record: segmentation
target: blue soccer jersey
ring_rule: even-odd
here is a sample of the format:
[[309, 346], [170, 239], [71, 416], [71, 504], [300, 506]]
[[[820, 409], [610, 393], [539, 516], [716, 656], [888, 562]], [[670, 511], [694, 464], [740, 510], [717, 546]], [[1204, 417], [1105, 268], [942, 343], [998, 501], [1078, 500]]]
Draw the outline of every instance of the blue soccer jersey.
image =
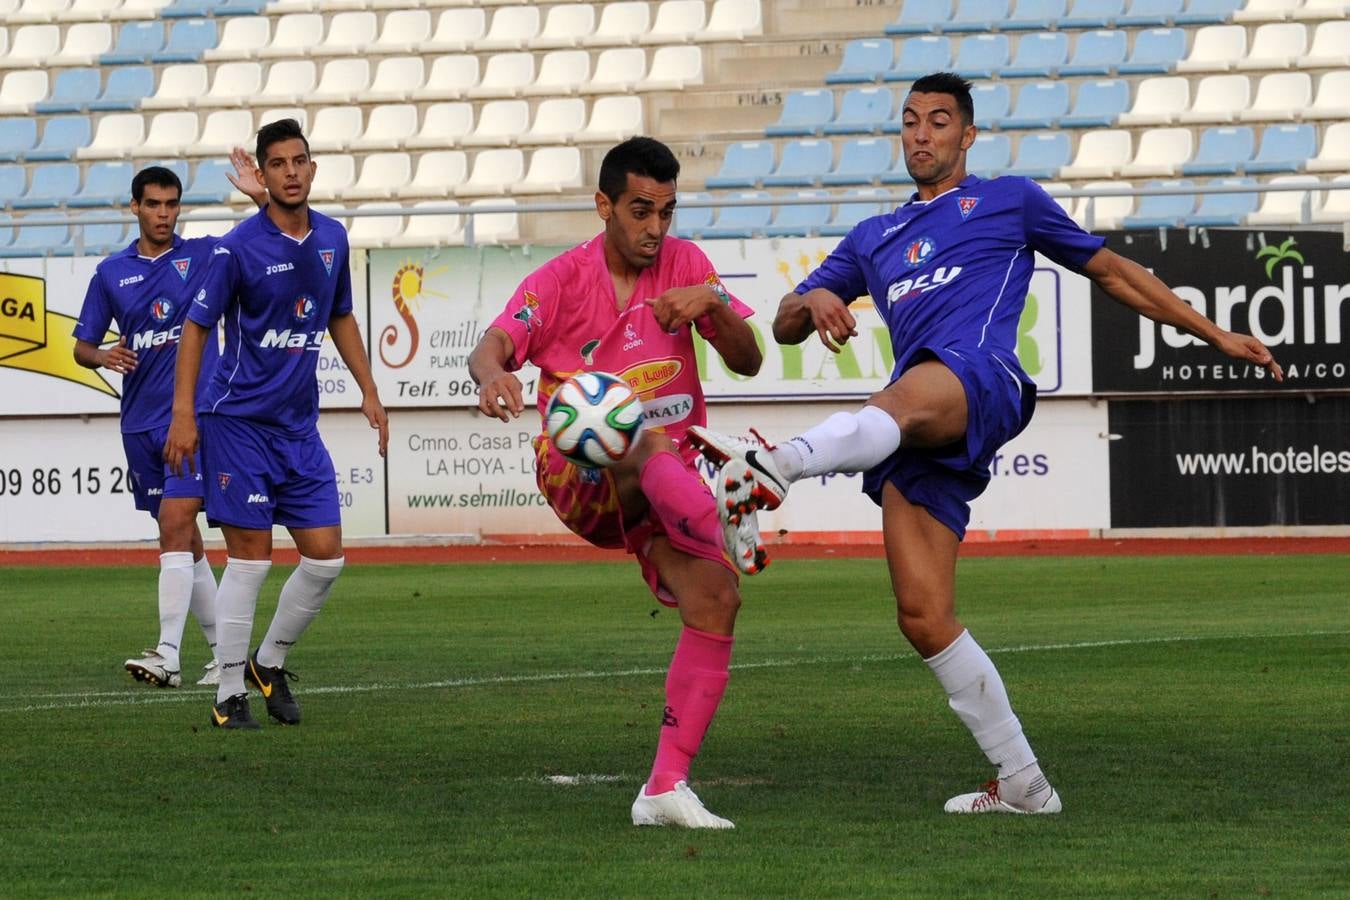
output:
[[203, 288], [193, 301], [188, 317], [207, 328], [223, 318], [224, 348], [220, 361], [198, 399], [197, 412], [243, 418], [293, 436], [315, 431], [319, 408], [316, 368], [330, 318], [353, 312], [347, 233], [338, 222], [311, 209], [309, 213], [310, 232], [301, 240], [284, 234], [263, 210], [223, 236], [214, 251]]
[[[90, 282], [73, 336], [96, 345], [101, 343], [113, 320], [129, 346], [137, 355], [137, 367], [122, 378], [121, 429], [124, 433], [145, 432], [168, 424], [171, 418], [176, 352], [184, 319], [193, 297], [203, 283], [217, 237], [186, 240], [176, 235], [171, 248], [153, 259], [139, 255], [137, 242], [99, 263]], [[202, 372], [208, 372], [214, 367], [218, 352], [214, 330], [206, 343]], [[199, 398], [203, 382], [199, 382]]]
[[[1045, 191], [1027, 178], [1009, 176], [986, 180], [969, 175], [958, 186], [929, 201], [912, 200], [894, 211], [864, 220], [852, 229], [825, 261], [796, 288], [798, 294], [825, 287], [847, 301], [869, 293], [889, 328], [896, 355], [895, 379], [925, 349], [960, 347], [985, 349], [1012, 366], [1018, 366], [1015, 353], [1017, 330], [1034, 267], [1034, 251], [1077, 271], [1103, 246], [1104, 239], [1081, 230]], [[1022, 381], [1031, 381], [1018, 367]]]

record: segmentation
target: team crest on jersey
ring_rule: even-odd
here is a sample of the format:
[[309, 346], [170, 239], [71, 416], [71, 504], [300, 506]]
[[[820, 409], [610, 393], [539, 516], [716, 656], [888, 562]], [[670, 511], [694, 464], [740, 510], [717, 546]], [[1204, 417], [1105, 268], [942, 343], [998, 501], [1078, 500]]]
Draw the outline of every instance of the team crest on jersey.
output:
[[293, 316], [296, 321], [302, 323], [307, 321], [313, 317], [316, 309], [313, 299], [307, 295], [302, 295], [296, 299], [293, 309]]
[[932, 239], [925, 236], [912, 241], [905, 249], [903, 253], [903, 260], [907, 267], [914, 268], [923, 265], [933, 256], [937, 248]]
[[320, 249], [317, 251], [320, 258], [325, 267], [327, 274], [331, 276], [335, 253], [335, 249], [330, 248], [328, 249]]
[[226, 490], [231, 480], [232, 476], [230, 473], [222, 473], [217, 474], [217, 480], [219, 488], [222, 492]]
[[179, 258], [171, 261], [175, 269], [183, 280], [187, 280], [191, 262], [191, 258]]
[[166, 298], [157, 298], [152, 303], [150, 309], [150, 313], [156, 322], [163, 323], [169, 319], [172, 314], [174, 308], [172, 302]]
[[963, 220], [969, 217], [981, 198], [972, 196], [962, 196], [958, 198], [958, 207]]
[[524, 304], [512, 317], [522, 322], [527, 329], [527, 333], [531, 332], [538, 317], [537, 311], [539, 306], [539, 301], [536, 295], [527, 290], [523, 292]]

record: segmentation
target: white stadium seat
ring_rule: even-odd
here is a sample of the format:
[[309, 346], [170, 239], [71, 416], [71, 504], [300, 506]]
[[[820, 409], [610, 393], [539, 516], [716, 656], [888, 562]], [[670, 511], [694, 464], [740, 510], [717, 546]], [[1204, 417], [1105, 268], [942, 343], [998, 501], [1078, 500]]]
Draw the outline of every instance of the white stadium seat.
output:
[[594, 102], [588, 124], [574, 139], [578, 142], [615, 142], [644, 133], [642, 100], [633, 96], [608, 96], [597, 98]]
[[1238, 70], [1263, 69], [1290, 69], [1308, 49], [1307, 27], [1300, 23], [1274, 23], [1259, 26], [1256, 30], [1249, 53], [1237, 62]]
[[1345, 18], [1350, 15], [1350, 0], [1304, 0], [1303, 5], [1294, 11], [1292, 17], [1296, 19], [1316, 20]]
[[362, 109], [358, 106], [325, 106], [317, 112], [312, 126], [307, 135], [311, 150], [315, 153], [344, 150], [361, 135], [363, 126]]
[[539, 34], [541, 23], [539, 8], [535, 6], [510, 6], [500, 8], [493, 13], [487, 33], [473, 45], [476, 50], [491, 50], [522, 49], [528, 46], [530, 40]]
[[363, 95], [363, 99], [374, 101], [399, 101], [412, 99], [420, 94], [420, 90], [425, 80], [425, 65], [422, 56], [397, 56], [384, 58], [379, 62], [369, 90]]
[[571, 143], [585, 127], [586, 103], [582, 98], [568, 97], [546, 99], [538, 105], [530, 129], [518, 138], [517, 143], [534, 145]]
[[638, 90], [680, 90], [689, 85], [701, 84], [703, 80], [703, 50], [697, 46], [668, 46], [657, 48], [653, 55], [650, 71], [638, 86]]
[[[491, 244], [519, 240], [519, 214], [515, 212], [482, 213], [472, 217], [473, 240], [475, 244]], [[470, 209], [487, 206], [496, 207], [517, 205], [513, 199], [486, 198], [472, 201], [469, 205]]]
[[1258, 85], [1256, 95], [1250, 106], [1239, 114], [1240, 121], [1290, 121], [1300, 116], [1312, 103], [1313, 94], [1311, 77], [1305, 72], [1281, 72], [1263, 76]]
[[564, 95], [577, 93], [587, 82], [590, 76], [590, 53], [584, 50], [559, 50], [544, 54], [536, 80], [524, 89], [525, 95]]
[[1059, 192], [1071, 188], [1065, 182], [1045, 181], [1037, 179], [1037, 183], [1050, 194], [1052, 199], [1059, 205], [1066, 215], [1072, 217], [1073, 213], [1074, 199], [1055, 195]]
[[[310, 195], [311, 201], [330, 201], [336, 199], [341, 192], [351, 187], [355, 181], [355, 162], [353, 156], [346, 154], [322, 155], [316, 159], [317, 167]], [[316, 123], [321, 116], [324, 109], [316, 118]]]
[[707, 7], [703, 0], [661, 0], [650, 29], [639, 38], [642, 43], [653, 44], [672, 44], [688, 42], [697, 39], [706, 25]]
[[469, 91], [479, 81], [479, 65], [477, 56], [469, 54], [459, 54], [437, 57], [433, 61], [425, 83], [418, 95], [418, 100], [459, 99], [467, 96]]
[[[1133, 212], [1134, 198], [1128, 195], [1111, 197], [1079, 197], [1072, 218], [1082, 227], [1097, 230], [1114, 230], [1119, 229], [1125, 217]], [[1083, 185], [1087, 189], [1105, 189], [1116, 188], [1129, 189], [1134, 186], [1126, 182], [1100, 181]], [[1092, 216], [1088, 216], [1089, 203], [1092, 207]]]
[[15, 11], [6, 15], [7, 22], [16, 23], [32, 22], [37, 23], [55, 22], [60, 14], [68, 10], [71, 5], [71, 0], [24, 0]]
[[[1259, 210], [1248, 215], [1246, 221], [1247, 226], [1300, 224], [1303, 220], [1303, 206], [1310, 192], [1306, 191], [1286, 191], [1262, 193]], [[1270, 178], [1269, 185], [1286, 185], [1315, 183], [1319, 180], [1316, 176], [1306, 175], [1293, 175]], [[1315, 201], [1309, 211], [1316, 206]]]
[[324, 16], [314, 13], [298, 13], [281, 16], [276, 22], [271, 41], [257, 53], [259, 57], [269, 58], [302, 57], [308, 55], [310, 50], [322, 43]]
[[122, 0], [79, 0], [78, 4], [73, 1], [69, 9], [57, 14], [57, 20], [64, 22], [73, 22], [108, 19], [116, 10], [122, 6]]
[[1129, 132], [1124, 130], [1085, 131], [1079, 139], [1077, 152], [1072, 163], [1059, 169], [1059, 177], [1074, 179], [1108, 177], [1118, 172], [1130, 161], [1132, 154], [1132, 144]]
[[1338, 71], [1324, 74], [1319, 80], [1316, 96], [1311, 106], [1302, 111], [1302, 117], [1306, 119], [1343, 119], [1350, 118], [1350, 72]]
[[611, 48], [601, 52], [597, 60], [591, 79], [582, 91], [586, 93], [627, 93], [633, 91], [646, 75], [646, 53], [640, 48]]
[[[389, 241], [389, 247], [421, 247], [455, 245], [463, 244], [464, 237], [464, 222], [462, 216], [450, 213], [433, 213], [421, 215], [409, 215], [403, 233]], [[413, 204], [413, 208], [445, 207], [448, 201], [432, 200], [424, 200]], [[449, 201], [449, 205], [454, 205], [453, 201]]]
[[1343, 226], [1345, 222], [1350, 221], [1350, 175], [1339, 175], [1332, 179], [1332, 183], [1344, 185], [1342, 189], [1326, 191], [1324, 203], [1312, 213], [1312, 221], [1322, 223], [1332, 223]]
[[575, 147], [546, 147], [535, 150], [531, 157], [529, 168], [524, 178], [511, 186], [511, 193], [518, 194], [558, 193], [582, 187], [582, 153]]
[[528, 52], [509, 52], [496, 54], [489, 57], [478, 85], [469, 89], [468, 96], [489, 98], [519, 96], [535, 79], [535, 64], [533, 54]]
[[205, 51], [204, 58], [209, 61], [256, 58], [263, 48], [271, 42], [271, 20], [262, 16], [245, 16], [227, 19], [222, 27], [220, 41], [215, 48]]
[[457, 196], [474, 196], [503, 195], [524, 176], [524, 154], [518, 148], [484, 150], [477, 153], [472, 162], [469, 178], [454, 189]]
[[206, 66], [201, 64], [181, 64], [166, 66], [160, 76], [159, 83], [155, 94], [141, 101], [141, 108], [152, 109], [181, 109], [190, 107], [208, 92], [208, 76]]
[[1333, 21], [1320, 24], [1314, 33], [1312, 44], [1307, 53], [1296, 61], [1299, 68], [1343, 68], [1350, 67], [1350, 21]]
[[650, 10], [647, 2], [611, 2], [604, 4], [596, 29], [584, 39], [584, 44], [591, 46], [629, 45], [638, 43], [641, 38], [650, 28]]
[[11, 33], [10, 52], [0, 60], [0, 65], [9, 68], [22, 68], [30, 66], [47, 66], [51, 60], [59, 55], [60, 47], [60, 27], [56, 25], [26, 25], [16, 29]]
[[293, 119], [299, 123], [303, 129], [308, 129], [308, 118], [306, 110], [302, 107], [281, 107], [267, 109], [258, 116], [257, 127], [259, 129], [272, 122], [288, 118]]
[[739, 41], [749, 36], [761, 35], [763, 30], [761, 0], [715, 0], [706, 27], [700, 37], [702, 41], [719, 40]]
[[422, 47], [422, 52], [465, 51], [475, 46], [477, 41], [484, 36], [486, 28], [486, 13], [481, 9], [450, 9], [442, 12], [437, 20], [436, 30], [430, 41]]
[[1303, 4], [1303, 0], [1245, 0], [1241, 9], [1236, 10], [1233, 16], [1234, 22], [1257, 22], [1280, 21], [1288, 18]]
[[418, 159], [414, 175], [409, 183], [395, 192], [399, 198], [435, 197], [442, 198], [452, 196], [455, 188], [467, 178], [467, 155], [461, 150], [438, 150], [422, 154]]
[[428, 148], [432, 149], [459, 145], [465, 136], [472, 131], [474, 122], [472, 104], [465, 102], [444, 102], [433, 104], [426, 109], [420, 132], [405, 141], [404, 145], [411, 149]]
[[402, 148], [407, 140], [418, 132], [418, 108], [412, 104], [389, 104], [372, 107], [363, 134], [349, 144], [350, 149], [363, 151], [378, 150], [393, 150]]
[[267, 71], [266, 80], [261, 91], [246, 100], [254, 104], [282, 104], [291, 105], [301, 103], [314, 91], [317, 81], [317, 65], [311, 60], [287, 60], [272, 64]]
[[98, 120], [90, 145], [79, 149], [76, 153], [77, 159], [95, 159], [128, 158], [145, 140], [145, 123], [140, 113], [119, 113], [104, 116]]
[[594, 30], [596, 25], [594, 6], [590, 3], [564, 3], [550, 7], [542, 29], [538, 35], [530, 40], [529, 47], [536, 49], [579, 47]]
[[[144, 142], [137, 151], [137, 156], [151, 156], [174, 157], [180, 156], [198, 140], [200, 123], [197, 113], [186, 111], [175, 111], [156, 114], [152, 119]], [[249, 135], [245, 134], [239, 137], [240, 143], [246, 143]]]
[[1175, 121], [1190, 105], [1190, 80], [1183, 77], [1156, 77], [1142, 79], [1136, 91], [1134, 102], [1129, 111], [1119, 116], [1117, 122], [1121, 125], [1167, 124]]
[[1127, 178], [1143, 176], [1174, 176], [1182, 165], [1191, 158], [1193, 151], [1193, 137], [1191, 131], [1185, 128], [1148, 129], [1141, 136], [1133, 160], [1121, 168], [1119, 174]]
[[1239, 113], [1249, 107], [1251, 102], [1251, 84], [1246, 75], [1214, 75], [1200, 78], [1191, 107], [1183, 112], [1174, 120], [1185, 123], [1235, 122]]
[[347, 56], [364, 52], [366, 47], [377, 40], [377, 20], [374, 13], [367, 11], [350, 11], [335, 14], [330, 20], [328, 30], [323, 42], [309, 51], [316, 56]]
[[376, 54], [406, 54], [419, 51], [422, 46], [430, 41], [432, 34], [432, 19], [430, 11], [418, 9], [399, 9], [386, 14], [378, 38], [368, 47], [366, 52]]
[[109, 19], [117, 20], [151, 19], [156, 18], [164, 7], [168, 6], [171, 0], [124, 0], [121, 5], [109, 12]]
[[1350, 122], [1338, 122], [1327, 126], [1323, 134], [1318, 154], [1307, 162], [1305, 168], [1310, 172], [1343, 172], [1350, 169]]
[[378, 203], [362, 203], [356, 209], [370, 212], [383, 211], [391, 214], [376, 216], [353, 216], [348, 231], [350, 246], [360, 249], [372, 249], [388, 246], [390, 240], [403, 232], [403, 216], [397, 213], [402, 209], [398, 204]]
[[180, 235], [185, 239], [203, 238], [223, 235], [237, 223], [229, 218], [235, 214], [231, 207], [222, 205], [199, 206], [184, 212], [181, 220]]
[[207, 115], [199, 140], [184, 150], [186, 155], [215, 156], [228, 154], [234, 146], [248, 143], [248, 136], [254, 133], [253, 116], [250, 111], [241, 109], [215, 110]]
[[41, 70], [22, 70], [6, 73], [0, 85], [0, 113], [17, 113], [26, 114], [31, 112], [34, 104], [46, 98], [48, 94], [49, 86], [48, 74]]
[[1247, 54], [1247, 32], [1245, 27], [1240, 25], [1214, 25], [1200, 28], [1196, 31], [1190, 53], [1177, 63], [1177, 72], [1229, 71]]
[[487, 146], [512, 144], [529, 129], [529, 102], [522, 100], [495, 100], [486, 102], [479, 108], [477, 123], [473, 131], [463, 137], [461, 143], [467, 146]]
[[356, 57], [331, 60], [323, 64], [323, 71], [317, 88], [303, 100], [307, 103], [352, 103], [363, 97], [371, 82], [371, 70], [369, 60], [362, 57]]
[[248, 103], [262, 91], [263, 79], [262, 65], [255, 61], [237, 61], [222, 63], [216, 67], [210, 89], [198, 97], [197, 106], [208, 107], [225, 107], [238, 106]]
[[370, 153], [362, 161], [359, 177], [354, 185], [341, 193], [344, 200], [356, 199], [360, 200], [393, 199], [397, 190], [407, 185], [412, 179], [412, 164], [410, 154], [399, 152]]
[[60, 52], [50, 59], [49, 65], [72, 66], [82, 66], [95, 64], [98, 60], [99, 56], [110, 51], [113, 45], [113, 35], [111, 25], [103, 22], [82, 22], [70, 25], [67, 31]]

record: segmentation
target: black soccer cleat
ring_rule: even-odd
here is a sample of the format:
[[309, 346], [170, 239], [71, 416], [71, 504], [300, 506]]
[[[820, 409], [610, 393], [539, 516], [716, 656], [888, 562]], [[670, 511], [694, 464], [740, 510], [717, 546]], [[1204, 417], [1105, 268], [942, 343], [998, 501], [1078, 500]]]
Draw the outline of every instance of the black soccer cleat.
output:
[[213, 727], [229, 729], [239, 729], [254, 730], [262, 728], [260, 723], [252, 716], [246, 693], [239, 693], [231, 696], [213, 706], [211, 721]]
[[290, 690], [287, 681], [299, 678], [296, 674], [282, 667], [266, 667], [258, 664], [256, 650], [246, 663], [245, 681], [259, 690], [264, 697], [269, 715], [279, 723], [287, 725], [298, 725], [300, 721], [300, 709]]

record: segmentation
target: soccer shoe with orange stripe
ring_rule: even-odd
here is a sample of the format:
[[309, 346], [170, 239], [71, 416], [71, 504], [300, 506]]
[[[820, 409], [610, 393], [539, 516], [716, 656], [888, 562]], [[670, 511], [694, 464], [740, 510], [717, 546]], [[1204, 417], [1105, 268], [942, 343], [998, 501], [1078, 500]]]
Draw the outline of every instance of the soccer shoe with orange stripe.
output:
[[646, 783], [642, 786], [631, 810], [632, 821], [635, 826], [664, 826], [671, 825], [689, 828], [720, 829], [735, 829], [733, 822], [710, 813], [685, 781], [678, 781], [670, 791], [652, 796], [646, 793]]
[[179, 687], [181, 683], [181, 671], [167, 668], [168, 661], [155, 650], [144, 650], [141, 658], [125, 660], [124, 667], [135, 680], [159, 687]]
[[213, 705], [211, 716], [212, 725], [219, 728], [253, 730], [260, 729], [261, 725], [252, 716], [246, 693], [240, 693], [231, 696]]
[[[780, 472], [769, 451], [774, 448], [752, 430], [752, 438], [736, 437], [715, 432], [701, 426], [691, 426], [687, 432], [690, 442], [709, 461], [719, 467], [719, 471], [731, 467], [739, 470], [742, 463], [747, 467], [751, 486], [748, 496], [752, 500], [754, 509], [774, 510], [784, 501], [790, 483]], [[737, 477], [742, 477], [742, 472], [738, 471]]]
[[768, 565], [769, 559], [759, 531], [756, 511], [752, 502], [753, 478], [746, 464], [734, 461], [722, 467], [717, 474], [716, 501], [722, 528], [724, 548], [739, 570], [746, 574], [756, 574]]
[[282, 667], [268, 667], [258, 664], [256, 651], [246, 662], [245, 681], [259, 690], [263, 695], [269, 715], [281, 724], [296, 725], [300, 723], [300, 709], [289, 688], [288, 681], [299, 677]]
[[1015, 801], [1001, 796], [1000, 780], [989, 781], [980, 792], [959, 795], [948, 800], [944, 807], [944, 812], [960, 814], [1002, 813], [1021, 814], [1054, 814], [1062, 811], [1062, 803], [1056, 791], [1040, 775], [1040, 790], [1024, 793], [1023, 797]]

